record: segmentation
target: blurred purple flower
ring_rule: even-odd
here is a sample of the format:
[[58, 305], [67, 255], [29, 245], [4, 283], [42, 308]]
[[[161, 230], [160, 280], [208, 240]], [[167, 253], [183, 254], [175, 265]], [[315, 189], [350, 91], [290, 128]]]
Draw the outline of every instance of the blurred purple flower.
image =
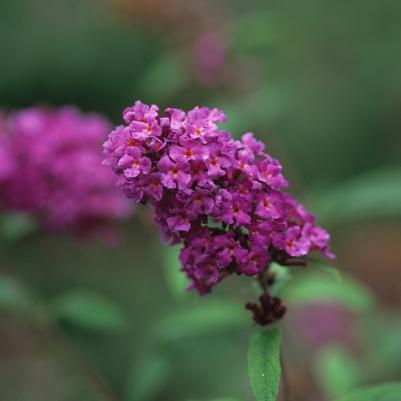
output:
[[295, 341], [304, 340], [309, 347], [315, 350], [319, 347], [334, 343], [341, 343], [353, 346], [355, 341], [354, 325], [355, 317], [351, 310], [340, 304], [325, 302], [317, 302], [302, 306], [297, 307], [296, 313], [290, 314], [289, 326], [292, 331], [297, 333], [297, 337]]
[[227, 61], [227, 53], [225, 40], [223, 38], [218, 32], [210, 31], [202, 32], [195, 41], [193, 47], [195, 69], [199, 79], [203, 84], [211, 86], [218, 84], [223, 79], [224, 71]]
[[7, 179], [8, 176], [12, 173], [14, 166], [14, 161], [10, 152], [8, 141], [6, 139], [3, 135], [4, 131], [4, 127], [2, 130], [2, 122], [0, 122], [0, 186], [2, 181]]
[[[31, 108], [11, 114], [0, 126], [0, 174], [5, 175], [1, 181], [0, 202], [0, 210], [21, 211], [32, 213], [42, 225], [51, 230], [62, 231], [73, 231], [84, 233], [90, 231], [94, 233], [107, 229], [112, 220], [126, 217], [130, 214], [131, 206], [115, 187], [115, 180], [109, 170], [101, 165], [101, 145], [109, 131], [109, 124], [100, 116], [93, 114], [84, 115], [74, 108], [65, 107], [57, 110], [42, 108]], [[135, 164], [135, 153], [125, 152], [125, 158], [131, 157], [131, 169]], [[7, 159], [11, 159], [15, 162], [7, 170]], [[146, 170], [141, 162], [142, 172]]]

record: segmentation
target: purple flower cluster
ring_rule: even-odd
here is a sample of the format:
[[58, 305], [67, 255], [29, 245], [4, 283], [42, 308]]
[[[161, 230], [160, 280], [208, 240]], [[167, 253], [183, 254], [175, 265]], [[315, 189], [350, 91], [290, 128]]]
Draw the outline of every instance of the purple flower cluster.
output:
[[3, 181], [7, 179], [7, 178], [13, 170], [14, 162], [11, 156], [8, 143], [5, 138], [1, 136], [1, 131], [2, 123], [0, 120], [0, 186]]
[[31, 212], [47, 229], [62, 231], [76, 231], [83, 232], [107, 229], [111, 220], [128, 216], [131, 208], [128, 201], [115, 186], [114, 174], [102, 165], [101, 145], [106, 138], [109, 131], [109, 124], [98, 115], [83, 115], [74, 108], [67, 107], [57, 110], [33, 108], [14, 113], [7, 118], [3, 117], [0, 122], [0, 210]]
[[[125, 124], [117, 127], [104, 144], [105, 164], [111, 166], [119, 177], [118, 184], [128, 197], [139, 203], [148, 203], [154, 208], [156, 221], [162, 232], [164, 239], [173, 244], [184, 244], [180, 256], [183, 270], [191, 281], [190, 288], [195, 288], [201, 295], [209, 292], [216, 283], [233, 273], [254, 276], [261, 276], [273, 260], [288, 265], [316, 250], [329, 257], [333, 257], [328, 248], [329, 236], [325, 230], [316, 225], [314, 216], [290, 195], [282, 191], [289, 185], [282, 174], [280, 163], [264, 152], [264, 144], [254, 138], [251, 133], [244, 134], [240, 140], [234, 140], [229, 132], [220, 130], [217, 124], [227, 120], [221, 110], [196, 107], [187, 113], [179, 109], [167, 108], [163, 117], [155, 105], [149, 106], [137, 101], [133, 106], [126, 109], [123, 114]], [[281, 315], [282, 309], [276, 307], [276, 316]]]

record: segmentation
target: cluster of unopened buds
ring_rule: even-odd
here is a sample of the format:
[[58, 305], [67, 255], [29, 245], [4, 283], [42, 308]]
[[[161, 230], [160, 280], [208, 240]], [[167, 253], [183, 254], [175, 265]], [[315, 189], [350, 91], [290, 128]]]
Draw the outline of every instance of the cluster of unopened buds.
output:
[[[254, 276], [262, 280], [272, 261], [283, 265], [304, 264], [310, 251], [319, 251], [329, 258], [333, 257], [328, 248], [329, 236], [325, 230], [315, 224], [315, 217], [290, 194], [283, 192], [288, 186], [287, 180], [283, 177], [280, 163], [265, 152], [263, 143], [255, 139], [252, 133], [245, 133], [240, 140], [234, 140], [229, 132], [220, 129], [217, 124], [227, 121], [221, 110], [196, 107], [188, 112], [171, 108], [166, 109], [164, 116], [160, 115], [157, 105], [148, 106], [138, 101], [133, 106], [126, 109], [123, 114], [125, 124], [117, 127], [104, 144], [105, 164], [109, 165], [119, 177], [118, 186], [137, 203], [147, 203], [154, 209], [156, 221], [165, 240], [172, 244], [183, 244], [180, 256], [182, 268], [190, 280], [189, 289], [195, 288], [200, 294], [206, 294], [220, 281], [232, 274]], [[269, 324], [282, 317], [286, 309], [278, 298], [269, 297], [267, 283], [261, 283], [265, 289], [260, 301], [262, 305], [248, 304], [247, 308], [254, 312], [254, 320], [260, 324]]]

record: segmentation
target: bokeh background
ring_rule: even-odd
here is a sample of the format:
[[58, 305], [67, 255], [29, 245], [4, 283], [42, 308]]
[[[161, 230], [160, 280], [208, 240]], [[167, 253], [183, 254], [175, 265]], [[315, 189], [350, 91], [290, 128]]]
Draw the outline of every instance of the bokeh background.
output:
[[[10, 110], [37, 105], [76, 105], [84, 111], [100, 112], [117, 125], [123, 108], [138, 99], [165, 107], [189, 108], [198, 105], [223, 108], [229, 117], [228, 128], [237, 136], [250, 130], [265, 141], [268, 151], [281, 160], [293, 190], [330, 230], [337, 259], [334, 264], [343, 277], [341, 285], [334, 270], [322, 271], [310, 266], [306, 271], [295, 271], [284, 292], [290, 310], [284, 322], [284, 362], [290, 399], [300, 401], [329, 401], [353, 387], [401, 378], [401, 92], [401, 8], [398, 0], [365, 1], [283, 0], [279, 1], [231, 0], [1, 0], [0, 5], [0, 107]], [[242, 304], [255, 296], [247, 280], [228, 280], [210, 296], [202, 299], [184, 291], [185, 281], [178, 272], [177, 252], [162, 245], [145, 208], [137, 208], [134, 217], [123, 224], [121, 242], [112, 245], [34, 230], [20, 217], [1, 220], [3, 238], [0, 259], [0, 400], [5, 401], [157, 401], [252, 400], [246, 365], [246, 352], [250, 333], [256, 330]]]

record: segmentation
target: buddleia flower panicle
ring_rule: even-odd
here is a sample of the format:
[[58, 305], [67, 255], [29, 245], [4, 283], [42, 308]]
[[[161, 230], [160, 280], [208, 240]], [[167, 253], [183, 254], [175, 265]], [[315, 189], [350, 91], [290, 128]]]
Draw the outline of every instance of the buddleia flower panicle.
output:
[[[105, 164], [111, 167], [118, 177], [118, 186], [137, 203], [149, 204], [154, 210], [156, 222], [164, 240], [171, 244], [182, 244], [180, 258], [182, 269], [190, 280], [189, 289], [195, 289], [202, 295], [210, 292], [215, 285], [232, 274], [261, 277], [267, 270], [271, 262], [277, 261], [283, 264], [302, 264], [310, 252], [317, 251], [330, 258], [334, 257], [329, 248], [329, 234], [316, 224], [315, 217], [291, 195], [285, 192], [288, 185], [279, 162], [266, 153], [264, 144], [256, 139], [252, 133], [245, 133], [240, 140], [234, 140], [229, 132], [220, 129], [218, 125], [227, 121], [222, 110], [197, 107], [187, 112], [173, 108], [166, 109], [164, 114], [160, 114], [157, 105], [147, 105], [138, 101], [123, 112], [124, 124], [115, 128], [104, 145]], [[279, 300], [264, 295], [261, 299], [261, 308], [249, 303], [248, 308], [254, 311], [254, 320], [261, 324], [268, 324], [281, 317], [285, 311]]]
[[0, 129], [0, 211], [20, 211], [32, 214], [43, 227], [52, 231], [85, 233], [90, 232], [96, 234], [109, 232], [113, 220], [127, 217], [131, 212], [132, 208], [128, 201], [115, 186], [114, 176], [110, 170], [101, 165], [102, 159], [101, 146], [110, 130], [110, 125], [104, 118], [95, 114], [83, 114], [73, 107], [64, 107], [59, 109], [41, 108], [32, 108], [15, 112], [1, 118]]
[[[4, 115], [0, 114], [0, 188], [3, 189], [2, 183], [9, 177], [15, 166], [15, 161], [14, 161], [10, 151], [10, 147], [7, 139], [4, 134], [5, 133], [6, 121]], [[0, 195], [1, 197], [1, 190]]]

